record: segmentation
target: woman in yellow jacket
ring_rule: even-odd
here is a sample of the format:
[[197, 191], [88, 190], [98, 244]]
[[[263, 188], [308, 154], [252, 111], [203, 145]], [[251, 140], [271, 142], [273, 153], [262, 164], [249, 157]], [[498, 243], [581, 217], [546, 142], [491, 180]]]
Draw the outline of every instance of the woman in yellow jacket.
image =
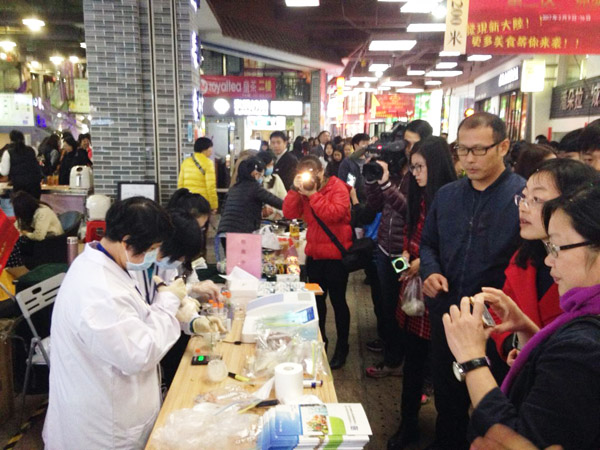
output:
[[216, 187], [216, 178], [214, 162], [210, 158], [213, 151], [213, 143], [209, 138], [201, 137], [196, 140], [192, 157], [185, 159], [182, 163], [178, 179], [178, 189], [183, 188], [187, 188], [190, 192], [202, 195], [210, 204], [212, 210], [216, 211], [218, 207], [218, 201]]

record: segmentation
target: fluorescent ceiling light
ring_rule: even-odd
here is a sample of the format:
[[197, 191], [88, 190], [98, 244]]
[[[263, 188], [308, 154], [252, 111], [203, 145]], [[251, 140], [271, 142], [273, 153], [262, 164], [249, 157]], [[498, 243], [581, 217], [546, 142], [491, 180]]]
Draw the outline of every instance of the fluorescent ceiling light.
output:
[[49, 58], [50, 61], [56, 65], [57, 65], [61, 64], [64, 60], [64, 58], [62, 56], [58, 55], [54, 55]]
[[22, 20], [22, 23], [26, 26], [32, 31], [36, 32], [41, 30], [41, 28], [45, 26], [45, 22], [41, 20], [34, 18], [27, 18]]
[[7, 60], [8, 55], [6, 53], [2, 52], [0, 52], [0, 59], [3, 60]]
[[346, 85], [343, 87], [343, 91], [352, 91], [353, 89], [353, 87]]
[[79, 61], [79, 57], [75, 56], [69, 56], [69, 61], [74, 64], [78, 63]]
[[439, 54], [440, 57], [456, 57], [461, 55], [462, 54], [458, 51], [443, 51], [439, 52]]
[[411, 85], [413, 83], [410, 81], [388, 81], [384, 83], [383, 82], [383, 86], [399, 87], [403, 87]]
[[29, 63], [29, 64], [32, 69], [37, 69], [41, 67], [41, 64], [37, 61], [34, 60]]
[[401, 89], [396, 89], [396, 92], [401, 93], [412, 94], [424, 92], [424, 89], [420, 88], [399, 88]]
[[390, 86], [381, 86], [377, 88], [379, 89], [377, 90], [382, 91], [388, 91], [392, 89]]
[[369, 72], [374, 72], [383, 71], [387, 70], [390, 66], [389, 64], [375, 63], [374, 63], [369, 66]]
[[86, 49], [87, 47], [86, 43], [85, 42], [81, 42], [80, 45], [81, 48]]
[[372, 85], [368, 82], [365, 82], [364, 85], [365, 88], [370, 88], [371, 86]]
[[423, 70], [409, 70], [411, 69], [407, 70], [407, 75], [410, 76], [421, 76], [425, 74], [425, 71]]
[[436, 80], [430, 80], [425, 82], [425, 85], [432, 86], [437, 86], [442, 84], [442, 81]]
[[5, 41], [0, 41], [0, 46], [4, 51], [9, 52], [16, 47], [16, 43], [12, 41], [4, 40]]
[[415, 40], [372, 40], [369, 46], [369, 51], [409, 51], [416, 45], [417, 41]]
[[382, 71], [377, 71], [376, 70], [375, 75], [377, 78], [381, 78], [383, 76], [384, 72]]
[[455, 77], [463, 74], [463, 70], [455, 70], [443, 71], [437, 70], [433, 70], [426, 73], [425, 76], [430, 77], [436, 78], [437, 77]]
[[458, 63], [456, 62], [440, 62], [436, 64], [436, 69], [442, 69], [440, 70], [448, 69], [452, 69], [456, 67], [457, 67]]
[[405, 5], [400, 8], [402, 13], [431, 13], [438, 6], [438, 2], [434, 0], [409, 0]]
[[415, 24], [410, 24], [407, 28], [407, 32], [446, 32], [446, 23], [417, 23]]
[[468, 56], [467, 61], [473, 62], [478, 61], [486, 61], [492, 58], [492, 55], [470, 55], [472, 56]]
[[285, 0], [286, 6], [291, 7], [315, 7], [319, 6], [319, 0]]
[[375, 77], [364, 76], [360, 76], [358, 77], [352, 77], [351, 80], [353, 82], [357, 82], [357, 84], [361, 82], [377, 82], [379, 78]]

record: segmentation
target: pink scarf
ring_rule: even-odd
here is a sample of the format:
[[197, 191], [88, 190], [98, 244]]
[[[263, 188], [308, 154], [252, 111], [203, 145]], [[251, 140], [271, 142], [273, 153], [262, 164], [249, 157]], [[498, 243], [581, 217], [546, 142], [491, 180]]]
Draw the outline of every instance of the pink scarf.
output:
[[560, 299], [560, 305], [564, 313], [559, 316], [551, 323], [543, 328], [530, 339], [521, 351], [503, 382], [501, 389], [507, 395], [512, 385], [534, 349], [550, 337], [556, 331], [564, 325], [573, 320], [579, 317], [587, 315], [600, 315], [600, 285], [591, 286], [591, 287], [579, 288], [574, 288], [565, 293]]

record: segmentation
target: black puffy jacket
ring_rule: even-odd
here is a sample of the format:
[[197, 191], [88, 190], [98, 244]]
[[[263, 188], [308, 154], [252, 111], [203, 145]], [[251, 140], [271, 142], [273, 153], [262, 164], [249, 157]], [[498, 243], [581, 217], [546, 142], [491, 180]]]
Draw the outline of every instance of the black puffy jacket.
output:
[[381, 220], [378, 231], [377, 244], [387, 255], [401, 255], [403, 248], [404, 234], [404, 230], [407, 214], [407, 203], [404, 191], [407, 186], [408, 176], [401, 179], [395, 182], [389, 181], [385, 185], [380, 185], [376, 182], [370, 183], [365, 183], [367, 196], [367, 204], [370, 209], [382, 213]]

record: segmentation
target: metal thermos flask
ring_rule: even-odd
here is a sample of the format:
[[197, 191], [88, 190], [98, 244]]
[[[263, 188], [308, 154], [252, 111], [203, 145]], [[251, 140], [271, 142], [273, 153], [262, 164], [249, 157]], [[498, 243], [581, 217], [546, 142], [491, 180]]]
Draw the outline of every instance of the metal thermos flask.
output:
[[67, 256], [68, 264], [70, 265], [78, 255], [79, 251], [78, 245], [79, 247], [78, 238], [75, 236], [70, 236], [68, 237], [67, 238]]

